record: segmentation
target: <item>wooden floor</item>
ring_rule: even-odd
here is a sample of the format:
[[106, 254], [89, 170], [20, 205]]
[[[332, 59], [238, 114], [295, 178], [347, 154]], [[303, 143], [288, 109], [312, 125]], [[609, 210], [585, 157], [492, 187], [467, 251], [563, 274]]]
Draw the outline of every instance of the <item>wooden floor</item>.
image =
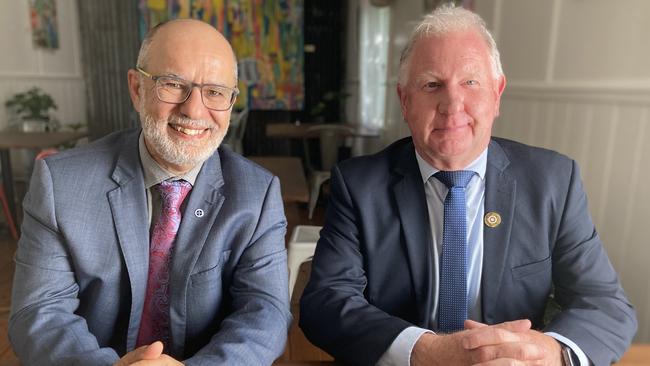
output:
[[10, 237], [5, 229], [1, 234], [0, 241], [0, 366], [11, 360], [15, 360], [15, 356], [10, 347], [7, 337], [8, 317], [9, 314], [11, 287], [13, 275], [13, 265], [12, 258], [16, 247], [16, 243]]
[[[0, 366], [18, 365], [16, 358], [7, 339], [7, 330], [11, 290], [14, 267], [12, 259], [16, 248], [16, 242], [11, 239], [4, 224], [0, 224]], [[291, 327], [286, 351], [279, 360], [284, 361], [303, 361], [332, 360], [329, 356], [309, 343], [297, 326], [298, 315], [295, 302], [291, 307], [294, 315], [294, 322]], [[295, 225], [322, 225], [324, 213], [323, 203], [317, 206], [312, 220], [308, 219], [307, 207], [303, 204], [293, 204], [285, 210], [288, 223], [287, 237], [288, 239]]]

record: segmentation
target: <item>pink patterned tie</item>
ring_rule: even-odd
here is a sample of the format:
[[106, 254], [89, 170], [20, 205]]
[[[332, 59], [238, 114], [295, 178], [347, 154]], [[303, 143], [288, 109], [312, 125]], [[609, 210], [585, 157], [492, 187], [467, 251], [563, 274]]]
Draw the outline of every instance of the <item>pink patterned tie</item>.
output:
[[192, 187], [189, 183], [183, 180], [169, 182], [163, 180], [157, 187], [162, 199], [162, 210], [154, 226], [151, 234], [149, 268], [145, 300], [136, 346], [147, 345], [159, 340], [163, 342], [166, 350], [170, 346], [169, 309], [169, 268], [173, 245], [181, 220], [180, 206]]

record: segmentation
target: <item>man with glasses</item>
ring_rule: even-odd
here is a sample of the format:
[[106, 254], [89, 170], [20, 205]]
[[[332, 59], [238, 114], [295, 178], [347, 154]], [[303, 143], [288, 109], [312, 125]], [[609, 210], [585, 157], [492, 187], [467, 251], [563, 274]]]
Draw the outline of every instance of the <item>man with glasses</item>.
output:
[[270, 365], [283, 351], [291, 318], [288, 302], [286, 255], [284, 244], [286, 226], [278, 178], [238, 155], [219, 147], [228, 127], [232, 106], [238, 94], [236, 58], [227, 40], [210, 25], [194, 20], [176, 20], [154, 27], [143, 41], [135, 69], [128, 72], [129, 91], [135, 109], [139, 112], [142, 128], [118, 132], [82, 148], [65, 151], [38, 162], [24, 204], [25, 218], [15, 260], [16, 264], [9, 335], [16, 354], [24, 365], [246, 365]]

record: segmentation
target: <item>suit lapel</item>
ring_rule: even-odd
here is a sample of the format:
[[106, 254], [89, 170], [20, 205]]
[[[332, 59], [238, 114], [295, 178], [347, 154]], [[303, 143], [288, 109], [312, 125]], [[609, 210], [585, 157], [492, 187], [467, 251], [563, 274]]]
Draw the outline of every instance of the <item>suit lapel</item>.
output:
[[428, 212], [422, 179], [417, 163], [413, 143], [408, 143], [401, 151], [393, 162], [394, 171], [398, 179], [393, 187], [399, 217], [404, 235], [405, 248], [410, 266], [409, 267], [414, 289], [418, 311], [419, 326], [428, 327], [430, 322], [432, 307], [432, 276], [433, 270], [431, 230], [429, 226]]
[[117, 235], [123, 258], [128, 272], [131, 294], [131, 307], [127, 338], [126, 349], [130, 350], [135, 347], [146, 288], [149, 254], [149, 238], [147, 216], [148, 218], [144, 180], [139, 158], [137, 139], [139, 135], [135, 133], [124, 140], [112, 178], [119, 186], [108, 193], [108, 198]]
[[494, 316], [499, 296], [499, 289], [504, 272], [508, 253], [514, 215], [514, 206], [516, 191], [516, 180], [507, 173], [506, 168], [509, 164], [509, 160], [501, 147], [496, 141], [492, 140], [489, 145], [486, 175], [485, 198], [485, 213], [494, 212], [498, 213], [502, 220], [501, 224], [493, 228], [484, 225], [484, 251], [481, 288], [483, 320], [488, 323], [495, 323]]
[[181, 355], [183, 354], [187, 320], [186, 310], [187, 306], [187, 289], [189, 285], [191, 270], [194, 266], [204, 246], [225, 198], [223, 194], [224, 181], [221, 167], [219, 151], [214, 153], [204, 164], [189, 195], [189, 199], [185, 207], [180, 227], [174, 245], [173, 257], [170, 272], [171, 276], [170, 283], [170, 325], [172, 333], [172, 354]]

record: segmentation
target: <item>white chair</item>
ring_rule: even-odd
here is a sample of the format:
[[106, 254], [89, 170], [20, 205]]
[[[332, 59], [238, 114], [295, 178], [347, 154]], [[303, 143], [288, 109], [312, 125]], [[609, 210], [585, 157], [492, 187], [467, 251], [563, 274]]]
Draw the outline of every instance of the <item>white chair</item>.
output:
[[243, 140], [246, 128], [249, 111], [250, 110], [246, 107], [238, 112], [232, 111], [231, 116], [230, 125], [226, 136], [224, 139], [223, 143], [228, 146], [234, 151], [238, 153], [243, 155]]
[[288, 246], [288, 259], [289, 281], [289, 294], [292, 295], [300, 266], [304, 262], [313, 257], [321, 228], [321, 226], [297, 225], [293, 231]]
[[316, 206], [322, 184], [330, 179], [331, 169], [336, 163], [338, 159], [338, 150], [345, 138], [353, 135], [354, 130], [351, 126], [336, 124], [324, 124], [308, 128], [306, 134], [310, 136], [317, 132], [320, 144], [321, 165], [320, 170], [312, 168], [309, 153], [309, 146], [306, 138], [304, 141], [304, 147], [306, 158], [310, 184], [309, 219], [312, 219], [314, 210]]

